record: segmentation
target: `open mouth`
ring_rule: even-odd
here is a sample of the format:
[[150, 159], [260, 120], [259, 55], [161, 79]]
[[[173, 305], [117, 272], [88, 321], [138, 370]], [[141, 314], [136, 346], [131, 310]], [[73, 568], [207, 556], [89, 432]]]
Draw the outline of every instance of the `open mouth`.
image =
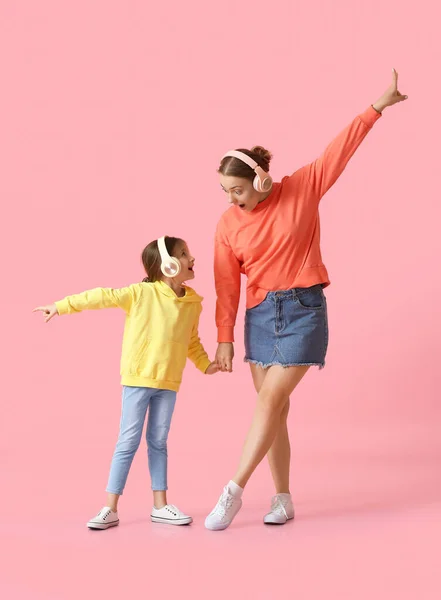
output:
[[240, 204], [238, 205], [241, 210], [243, 210], [245, 208], [245, 204]]

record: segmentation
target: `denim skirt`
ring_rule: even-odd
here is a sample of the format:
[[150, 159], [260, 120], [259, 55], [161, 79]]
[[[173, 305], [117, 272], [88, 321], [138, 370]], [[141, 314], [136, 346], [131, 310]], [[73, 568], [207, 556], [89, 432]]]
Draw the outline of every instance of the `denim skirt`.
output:
[[285, 367], [294, 366], [314, 366], [324, 367], [328, 341], [328, 325], [326, 300], [321, 283], [307, 288], [296, 288], [284, 291], [268, 292], [265, 300], [255, 307], [246, 310], [245, 319], [245, 362], [253, 363], [265, 368], [275, 365], [280, 365]]

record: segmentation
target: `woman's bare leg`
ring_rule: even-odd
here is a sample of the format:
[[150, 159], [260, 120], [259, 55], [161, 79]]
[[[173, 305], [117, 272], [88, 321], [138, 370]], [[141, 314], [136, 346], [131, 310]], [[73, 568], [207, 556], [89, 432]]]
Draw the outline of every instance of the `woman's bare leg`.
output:
[[[284, 407], [280, 416], [280, 421], [279, 428], [273, 443], [267, 454], [269, 464], [275, 487], [276, 494], [283, 493], [290, 493], [289, 479], [290, 477], [290, 457], [291, 453], [287, 422], [290, 404], [289, 399]], [[250, 368], [256, 392], [260, 392], [263, 383], [268, 370], [251, 363]]]
[[283, 412], [289, 401], [289, 397], [308, 370], [308, 366], [283, 367], [276, 365], [268, 368], [259, 393], [253, 420], [244, 445], [238, 469], [233, 480], [238, 485], [243, 488], [258, 465], [270, 449], [278, 433]]

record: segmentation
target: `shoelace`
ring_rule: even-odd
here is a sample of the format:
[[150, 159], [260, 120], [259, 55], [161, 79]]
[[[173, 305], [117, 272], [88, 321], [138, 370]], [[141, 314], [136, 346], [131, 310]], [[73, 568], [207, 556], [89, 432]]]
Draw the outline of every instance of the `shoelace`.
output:
[[279, 496], [278, 497], [277, 495], [272, 498], [271, 511], [275, 513], [283, 516], [284, 515], [288, 520], [288, 516], [285, 507], [286, 505]]
[[101, 516], [104, 522], [109, 515], [110, 515], [111, 511], [109, 508], [104, 514], [102, 513], [104, 512], [100, 511], [97, 516]]
[[170, 504], [166, 506], [167, 510], [173, 514], [175, 516], [180, 516], [180, 512], [178, 508], [174, 505], [170, 505]]
[[225, 490], [222, 494], [216, 506], [214, 511], [221, 519], [225, 518], [227, 512], [231, 507], [233, 503], [234, 498], [229, 492]]

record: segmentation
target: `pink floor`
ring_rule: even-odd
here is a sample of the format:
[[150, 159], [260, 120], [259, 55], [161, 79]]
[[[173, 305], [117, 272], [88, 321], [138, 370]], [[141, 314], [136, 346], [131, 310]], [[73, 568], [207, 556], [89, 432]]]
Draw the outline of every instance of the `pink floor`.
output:
[[[220, 491], [215, 478], [200, 482], [198, 494], [191, 493], [189, 486], [198, 487], [195, 471], [185, 479], [181, 468], [192, 458], [196, 467], [205, 468], [207, 459], [200, 455], [179, 455], [172, 469], [175, 484], [172, 500], [194, 516], [194, 523], [187, 528], [152, 524], [148, 518], [150, 502], [142, 481], [145, 455], [141, 452], [137, 455], [120, 511], [121, 526], [104, 532], [89, 531], [84, 524], [100, 507], [102, 500], [97, 480], [88, 472], [89, 480], [73, 472], [91, 492], [74, 498], [64, 471], [43, 482], [35, 478], [30, 490], [23, 480], [9, 473], [20, 495], [5, 504], [1, 534], [3, 551], [0, 596], [6, 600], [58, 600], [84, 598], [158, 597], [167, 598], [278, 598], [282, 594], [290, 598], [422, 599], [440, 599], [440, 572], [441, 504], [439, 462], [434, 445], [421, 443], [419, 453], [397, 454], [394, 450], [394, 437], [389, 431], [389, 450], [362, 450], [365, 438], [360, 434], [358, 448], [345, 454], [335, 446], [326, 456], [315, 453], [304, 439], [298, 450], [304, 452], [302, 465], [293, 466], [297, 519], [283, 527], [263, 526], [262, 520], [271, 492], [270, 479], [266, 465], [262, 465], [246, 491], [243, 508], [228, 531], [212, 532], [203, 529], [204, 518]], [[423, 431], [400, 431], [400, 439], [406, 435], [418, 437]]]

